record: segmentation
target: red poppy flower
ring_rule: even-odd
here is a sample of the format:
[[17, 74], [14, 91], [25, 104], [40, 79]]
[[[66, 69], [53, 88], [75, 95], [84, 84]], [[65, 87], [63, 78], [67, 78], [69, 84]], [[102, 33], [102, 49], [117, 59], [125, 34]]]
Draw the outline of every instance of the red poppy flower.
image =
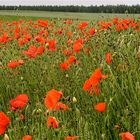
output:
[[54, 111], [63, 110], [67, 110], [70, 108], [68, 106], [60, 102], [58, 102], [58, 101], [62, 95], [62, 92], [57, 91], [53, 89], [48, 92], [44, 101], [45, 105], [49, 111], [56, 110]]
[[106, 53], [106, 62], [109, 66], [111, 62], [111, 53]]
[[8, 36], [6, 33], [3, 33], [0, 37], [0, 42], [2, 43], [6, 43], [7, 42], [9, 37]]
[[92, 85], [89, 79], [84, 83], [83, 89], [86, 90], [90, 90], [89, 94], [93, 95], [91, 94], [93, 94], [93, 89], [95, 93], [97, 95], [99, 95], [100, 90], [99, 89], [97, 85], [96, 86]]
[[94, 35], [96, 31], [95, 30], [94, 28], [90, 28], [88, 31], [89, 36], [90, 35]]
[[24, 54], [29, 57], [31, 58], [35, 57], [35, 52], [36, 54], [37, 48], [34, 46], [32, 45], [28, 47], [30, 48], [26, 51], [23, 51], [23, 55]]
[[75, 53], [79, 52], [82, 47], [83, 41], [80, 37], [79, 39], [75, 41], [72, 47], [73, 48], [73, 52], [77, 52]]
[[5, 131], [10, 121], [10, 119], [4, 114], [6, 113], [0, 112], [0, 135], [2, 135]]
[[32, 140], [32, 137], [30, 135], [26, 135], [22, 137], [22, 140]]
[[93, 86], [93, 89], [96, 95], [99, 95], [100, 89], [99, 90], [98, 86]]
[[66, 105], [60, 102], [58, 104], [58, 111], [60, 109], [65, 110], [69, 110], [69, 107]]
[[23, 55], [24, 54], [29, 57], [32, 58], [36, 57], [38, 54], [41, 55], [42, 55], [42, 54], [45, 50], [46, 49], [42, 46], [39, 46], [37, 49], [36, 47], [31, 45], [30, 47], [29, 45], [29, 49], [27, 51], [23, 51]]
[[70, 50], [64, 50], [63, 53], [64, 55], [69, 56], [70, 56], [71, 53]]
[[25, 63], [24, 60], [20, 59], [15, 61], [10, 61], [8, 64], [8, 68], [15, 68], [19, 66], [19, 65], [23, 65]]
[[112, 20], [113, 24], [118, 24], [118, 18], [116, 17], [115, 16]]
[[74, 140], [79, 138], [79, 136], [68, 136], [63, 139], [65, 140]]
[[20, 37], [18, 32], [15, 32], [14, 30], [14, 39], [18, 39]]
[[46, 43], [46, 39], [43, 37], [39, 35], [37, 36], [34, 37], [34, 38], [37, 42], [41, 44], [45, 44]]
[[28, 101], [29, 100], [27, 95], [25, 94], [21, 94], [16, 97], [16, 98], [9, 101], [11, 106], [13, 106], [9, 109], [12, 110], [16, 110], [20, 108], [23, 108], [26, 104]]
[[61, 35], [63, 31], [62, 30], [60, 27], [57, 31], [58, 34]]
[[116, 31], [120, 31], [121, 30], [119, 25], [116, 25], [115, 28]]
[[71, 47], [73, 48], [73, 52], [77, 52], [75, 53], [79, 52], [82, 47], [82, 44], [80, 43], [76, 43]]
[[37, 54], [42, 55], [45, 50], [44, 46], [39, 46], [36, 51], [35, 54], [35, 55], [39, 55]]
[[89, 90], [90, 89], [92, 85], [89, 79], [85, 81], [83, 88], [85, 90]]
[[39, 44], [42, 40], [41, 36], [37, 35], [39, 36], [35, 36], [34, 38]]
[[93, 73], [91, 77], [90, 76], [90, 81], [92, 85], [97, 86], [98, 84], [102, 78], [105, 79], [109, 76], [107, 75], [102, 75], [101, 71], [98, 67]]
[[41, 19], [37, 20], [38, 24], [38, 26], [45, 27], [49, 26], [48, 25], [48, 20], [39, 20]]
[[56, 50], [55, 45], [56, 47], [56, 41], [54, 40], [48, 40], [47, 42], [49, 46], [49, 50], [51, 51], [55, 51]]
[[67, 37], [70, 38], [72, 34], [72, 32], [67, 32]]
[[82, 38], [80, 38], [74, 42], [74, 44], [81, 43], [79, 44], [83, 44], [83, 42]]
[[25, 38], [29, 41], [30, 41], [32, 37], [31, 34], [27, 34], [23, 37]]
[[79, 24], [78, 24], [77, 28], [81, 30], [85, 29], [85, 27], [89, 24], [87, 23], [89, 22], [85, 21], [83, 22]]
[[8, 63], [8, 68], [12, 68], [10, 69], [18, 67], [20, 64], [20, 63], [16, 61], [12, 61]]
[[[83, 84], [83, 89], [86, 90], [91, 90], [92, 87], [95, 92], [97, 96], [99, 94], [99, 90], [98, 85], [101, 79], [104, 78], [104, 79], [108, 77], [108, 75], [102, 75], [101, 71], [98, 67], [93, 73], [89, 79], [85, 81], [84, 86]], [[92, 93], [91, 91], [90, 93]]]
[[70, 63], [68, 61], [64, 61], [64, 62], [60, 64], [60, 68], [63, 70], [68, 70], [70, 67]]
[[131, 25], [130, 26], [133, 28], [134, 28], [138, 25], [134, 22], [133, 22], [129, 24]]
[[24, 42], [23, 39], [19, 39], [18, 41], [18, 45], [21, 46], [25, 43]]
[[56, 117], [48, 116], [47, 125], [48, 128], [52, 127], [54, 129], [59, 127], [59, 125], [56, 119], [54, 118]]
[[122, 138], [122, 140], [135, 140], [135, 137], [129, 132], [124, 132], [120, 133], [120, 135]]
[[76, 60], [75, 56], [70, 56], [67, 61], [70, 63], [72, 63], [76, 62]]
[[104, 112], [106, 108], [106, 104], [103, 102], [98, 103], [96, 106], [95, 104], [95, 109], [99, 112]]
[[72, 42], [73, 41], [69, 39], [67, 42], [67, 43], [69, 46]]
[[64, 111], [69, 110], [69, 107], [66, 105], [60, 102], [57, 102], [53, 109], [54, 110], [56, 111], [61, 110], [66, 110]]
[[62, 96], [62, 92], [57, 91], [53, 89], [48, 92], [44, 101], [45, 105], [49, 111], [50, 111], [55, 108], [58, 103], [59, 98]]

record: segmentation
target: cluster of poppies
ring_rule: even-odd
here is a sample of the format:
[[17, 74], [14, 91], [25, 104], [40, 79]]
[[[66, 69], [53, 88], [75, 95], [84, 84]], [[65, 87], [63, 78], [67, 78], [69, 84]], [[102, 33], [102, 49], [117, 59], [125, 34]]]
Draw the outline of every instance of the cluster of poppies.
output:
[[[50, 22], [47, 20], [38, 20], [34, 22], [32, 21], [23, 21], [25, 20], [14, 21], [11, 23], [0, 23], [0, 29], [1, 33], [0, 38], [0, 49], [4, 48], [6, 43], [10, 44], [13, 40], [17, 46], [22, 58], [17, 58], [14, 60], [9, 60], [6, 67], [9, 69], [14, 69], [20, 66], [24, 65], [25, 61], [24, 58], [27, 58], [27, 60], [31, 60], [35, 59], [40, 56], [45, 55], [45, 52], [50, 51], [48, 52], [53, 52], [57, 51], [58, 47], [60, 47], [64, 60], [59, 63], [58, 65], [62, 71], [66, 71], [70, 69], [72, 65], [78, 64], [78, 56], [80, 52], [84, 50], [85, 54], [89, 54], [90, 50], [89, 45], [88, 47], [84, 46], [86, 42], [99, 32], [103, 30], [107, 30], [111, 27], [115, 29], [115, 32], [120, 32], [129, 28], [133, 28], [135, 32], [140, 32], [140, 21], [134, 21], [131, 19], [123, 19], [113, 18], [111, 22], [102, 21], [96, 23], [97, 27], [96, 29], [92, 27], [86, 29], [90, 22], [84, 21], [78, 23], [75, 30], [81, 33], [77, 34], [69, 30], [69, 26], [73, 25], [73, 20], [64, 20], [63, 23], [66, 27], [55, 29], [55, 22]], [[63, 94], [63, 92], [52, 89], [46, 93], [46, 96], [44, 100], [44, 104], [49, 112], [64, 110], [65, 111], [69, 111], [70, 107], [62, 102], [59, 102]], [[83, 86], [83, 90], [88, 92], [91, 96], [95, 93], [98, 96], [100, 92], [99, 86], [102, 79], [108, 78], [108, 74], [104, 75], [102, 73], [102, 68], [96, 68], [90, 77], [84, 82]], [[24, 108], [27, 104], [29, 100], [28, 94], [20, 94], [13, 99], [9, 100], [10, 106], [9, 110], [14, 111]], [[3, 135], [10, 122], [10, 118], [3, 112], [0, 112], [0, 135]], [[48, 128], [53, 128], [53, 129], [61, 127], [55, 116], [51, 116], [49, 115], [47, 119], [47, 124], [46, 122]], [[102, 113], [106, 111], [106, 102], [99, 102], [98, 104], [94, 105], [94, 109], [98, 111], [98, 113]], [[124, 132], [119, 135], [122, 137], [122, 140], [135, 140], [134, 136], [128, 132]], [[111, 53], [107, 52], [105, 55], [105, 61], [107, 65], [111, 65]], [[72, 140], [80, 138], [79, 136], [68, 136], [63, 139], [66, 140]], [[22, 140], [31, 140], [32, 136], [27, 135], [23, 136]], [[59, 44], [60, 40], [56, 40], [54, 36], [59, 36], [58, 38], [62, 39], [61, 45]], [[60, 37], [65, 35], [65, 41]], [[4, 136], [3, 140], [7, 140], [6, 136]], [[35, 30], [34, 34], [33, 35], [32, 30]], [[5, 25], [7, 29], [5, 32]], [[0, 69], [4, 68], [0, 66]]]
[[[62, 95], [62, 92], [61, 92], [53, 89], [49, 91], [48, 91], [44, 100], [44, 103], [46, 107], [49, 112], [53, 111], [66, 110], [64, 111], [69, 110], [69, 107], [63, 103], [62, 102], [58, 102]], [[17, 110], [21, 109], [26, 106], [27, 102], [28, 104], [29, 99], [27, 94], [21, 94], [17, 96], [13, 99], [9, 101], [9, 102], [11, 106], [9, 109], [12, 110], [16, 111]], [[2, 135], [4, 133], [10, 122], [10, 118], [3, 112], [0, 112], [0, 135]], [[48, 128], [54, 128], [52, 129], [58, 128], [60, 127], [58, 122], [55, 117], [49, 116], [48, 116], [47, 120], [47, 124], [46, 122]], [[65, 140], [73, 140], [71, 139], [79, 138], [79, 136], [68, 136], [63, 139]], [[22, 137], [22, 140], [32, 140], [32, 136], [28, 135]], [[6, 137], [8, 136], [4, 136], [3, 140], [9, 140]]]

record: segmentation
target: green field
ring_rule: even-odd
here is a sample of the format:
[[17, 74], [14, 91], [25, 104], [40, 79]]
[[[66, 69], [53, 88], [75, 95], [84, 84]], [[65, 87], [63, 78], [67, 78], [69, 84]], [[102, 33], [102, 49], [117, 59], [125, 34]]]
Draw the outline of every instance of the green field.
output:
[[[139, 19], [140, 15], [110, 14], [73, 13], [40, 12], [30, 11], [0, 11], [0, 87], [0, 140], [6, 135], [10, 138], [2, 140], [26, 140], [21, 138], [26, 135], [30, 135], [33, 140], [140, 140], [140, 23]], [[46, 104], [52, 105], [56, 100], [56, 96], [52, 96], [46, 100], [47, 96], [52, 89], [64, 93], [51, 111]], [[56, 128], [52, 128], [53, 124], [49, 127], [47, 123], [49, 116], [55, 117], [58, 124]], [[25, 101], [14, 99], [21, 94], [26, 94], [29, 100], [25, 103]], [[6, 123], [1, 116], [1, 112], [4, 112], [11, 122]], [[101, 102], [105, 103], [107, 107], [98, 109], [97, 110], [96, 105]], [[68, 136], [79, 136], [71, 139], [65, 138]], [[100, 69], [101, 73], [96, 72]], [[66, 105], [60, 106], [61, 103]], [[71, 55], [74, 59], [70, 59]], [[57, 92], [55, 95], [61, 93]], [[40, 46], [42, 47], [39, 51]], [[3, 127], [5, 128], [3, 132]]]
[[27, 17], [27, 16], [32, 17], [37, 17], [41, 18], [39, 17], [52, 18], [61, 18], [76, 19], [82, 19], [93, 20], [97, 20], [116, 17], [124, 18], [128, 17], [128, 18], [132, 17], [130, 18], [140, 18], [140, 14], [106, 14], [102, 13], [98, 14], [94, 13], [81, 13], [65, 12], [66, 13], [62, 12], [54, 12], [38, 11], [18, 11], [20, 10], [11, 11], [1, 10], [0, 13], [0, 15], [5, 15], [20, 16], [18, 17], [22, 16]]

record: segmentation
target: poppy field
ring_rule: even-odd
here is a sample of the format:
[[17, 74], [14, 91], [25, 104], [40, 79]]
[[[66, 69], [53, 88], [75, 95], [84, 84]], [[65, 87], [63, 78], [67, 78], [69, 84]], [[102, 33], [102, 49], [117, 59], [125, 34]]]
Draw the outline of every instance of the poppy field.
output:
[[28, 19], [5, 20], [1, 19], [0, 24], [0, 140], [140, 140], [140, 18], [122, 18], [114, 17], [109, 19], [91, 20], [66, 19], [40, 18], [34, 20]]

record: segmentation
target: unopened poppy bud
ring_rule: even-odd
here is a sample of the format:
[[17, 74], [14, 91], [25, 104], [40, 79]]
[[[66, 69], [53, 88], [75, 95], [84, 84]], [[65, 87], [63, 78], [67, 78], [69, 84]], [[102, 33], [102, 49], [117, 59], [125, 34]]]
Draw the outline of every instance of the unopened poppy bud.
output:
[[101, 70], [102, 69], [104, 65], [103, 64], [102, 62], [100, 65]]
[[49, 46], [49, 43], [46, 43], [46, 46]]
[[105, 137], [105, 134], [101, 134], [101, 136], [104, 140]]
[[72, 101], [74, 102], [72, 103], [76, 103], [77, 101], [76, 97], [73, 97]]
[[67, 73], [66, 75], [67, 79], [69, 76]]
[[9, 140], [9, 136], [6, 134], [5, 134], [2, 140]]
[[119, 124], [116, 124], [114, 127], [114, 128], [119, 129], [121, 128]]
[[110, 100], [110, 103], [113, 99], [114, 98], [110, 98], [109, 102]]
[[25, 120], [25, 117], [22, 113], [19, 117], [20, 120]]
[[22, 80], [25, 78], [21, 77], [21, 81]]
[[40, 109], [39, 109], [35, 112], [38, 114], [39, 114], [43, 111]]

